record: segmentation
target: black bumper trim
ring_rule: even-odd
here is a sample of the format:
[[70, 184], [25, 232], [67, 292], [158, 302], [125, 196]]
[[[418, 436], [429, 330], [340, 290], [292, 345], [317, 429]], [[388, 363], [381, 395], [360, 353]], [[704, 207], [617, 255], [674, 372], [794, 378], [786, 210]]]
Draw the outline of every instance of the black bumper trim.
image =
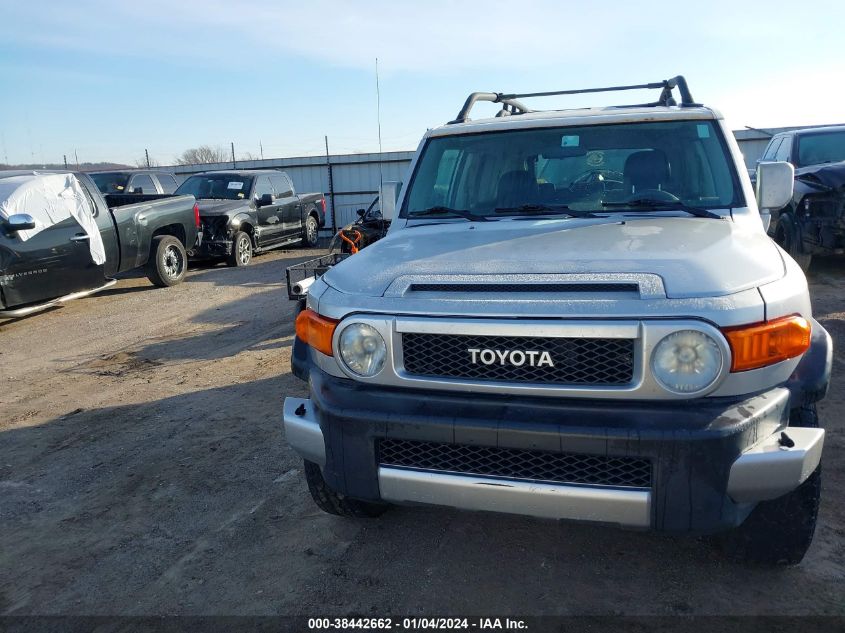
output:
[[418, 441], [650, 459], [653, 464], [653, 527], [658, 530], [712, 532], [740, 524], [753, 506], [734, 503], [725, 493], [731, 465], [746, 448], [788, 424], [790, 391], [780, 388], [745, 399], [708, 399], [674, 403], [593, 401], [428, 392], [377, 387], [331, 376], [311, 365], [310, 370], [311, 393], [326, 443], [325, 479], [335, 489], [354, 498], [379, 500], [377, 440], [385, 437]]

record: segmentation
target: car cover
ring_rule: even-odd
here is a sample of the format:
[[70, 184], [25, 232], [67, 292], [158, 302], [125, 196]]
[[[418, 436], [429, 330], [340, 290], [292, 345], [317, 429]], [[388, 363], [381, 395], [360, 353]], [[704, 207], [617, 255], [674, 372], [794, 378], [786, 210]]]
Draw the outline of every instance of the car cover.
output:
[[840, 189], [845, 188], [845, 162], [832, 163], [810, 166], [796, 170], [796, 178], [804, 182], [812, 184], [817, 184], [832, 189]]
[[85, 194], [77, 178], [72, 173], [48, 174], [33, 172], [0, 179], [0, 219], [6, 220], [13, 214], [29, 214], [35, 221], [35, 229], [18, 231], [17, 235], [21, 240], [25, 241], [47, 228], [72, 217], [78, 222], [87, 236], [92, 259], [99, 266], [105, 262], [105, 250], [100, 233], [93, 215], [90, 199]]

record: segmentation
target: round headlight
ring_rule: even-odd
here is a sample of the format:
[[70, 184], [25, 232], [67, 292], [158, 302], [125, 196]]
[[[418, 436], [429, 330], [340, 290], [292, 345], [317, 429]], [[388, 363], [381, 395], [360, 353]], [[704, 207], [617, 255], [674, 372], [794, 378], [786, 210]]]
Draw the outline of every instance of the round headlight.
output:
[[378, 331], [370, 325], [359, 323], [354, 323], [344, 328], [340, 335], [338, 342], [339, 353], [344, 363], [350, 371], [363, 377], [370, 377], [380, 372], [384, 365], [387, 351], [384, 340]]
[[721, 349], [714, 339], [704, 333], [693, 330], [684, 330], [670, 334], [662, 339], [654, 349], [651, 363], [653, 375], [662, 386], [672, 392], [682, 394], [699, 392], [712, 385], [721, 372], [723, 361]]

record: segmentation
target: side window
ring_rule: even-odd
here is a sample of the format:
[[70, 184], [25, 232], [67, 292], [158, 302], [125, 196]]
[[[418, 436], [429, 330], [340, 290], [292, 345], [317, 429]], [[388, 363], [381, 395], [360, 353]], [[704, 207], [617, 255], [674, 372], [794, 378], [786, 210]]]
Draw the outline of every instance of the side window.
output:
[[773, 161], [777, 151], [783, 141], [783, 137], [775, 137], [770, 142], [761, 160], [768, 161]]
[[257, 179], [255, 187], [254, 196], [257, 198], [259, 198], [266, 194], [273, 195], [273, 189], [270, 180], [267, 176], [262, 176]]
[[135, 193], [154, 194], [158, 192], [150, 176], [146, 174], [138, 174], [133, 176], [131, 182], [130, 181], [129, 193]]
[[293, 190], [292, 186], [286, 175], [281, 173], [277, 175], [271, 175], [270, 177], [275, 193], [276, 198], [284, 198], [292, 196]]
[[92, 190], [89, 186], [85, 179], [81, 177], [77, 179], [79, 181], [82, 190], [89, 205], [92, 216], [97, 217], [99, 214], [99, 208], [95, 201], [93, 192], [94, 190], [99, 191], [96, 188]]
[[157, 173], [156, 177], [162, 189], [163, 193], [169, 194], [174, 192], [177, 186], [175, 178], [172, 175], [164, 173]]
[[790, 137], [783, 137], [783, 140], [775, 154], [774, 161], [789, 161], [791, 152], [790, 152], [792, 143]]

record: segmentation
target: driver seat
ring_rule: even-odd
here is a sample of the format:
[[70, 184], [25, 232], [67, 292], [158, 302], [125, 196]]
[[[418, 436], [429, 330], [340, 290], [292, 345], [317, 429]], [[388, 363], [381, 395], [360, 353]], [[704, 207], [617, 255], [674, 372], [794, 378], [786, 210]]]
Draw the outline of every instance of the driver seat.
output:
[[537, 203], [539, 199], [540, 189], [536, 178], [523, 169], [504, 173], [498, 181], [496, 206], [502, 208], [508, 208]]
[[637, 193], [646, 190], [663, 190], [671, 175], [671, 167], [664, 151], [654, 149], [654, 150], [639, 151], [629, 155], [625, 162], [623, 170], [623, 183], [624, 191], [629, 194]]

